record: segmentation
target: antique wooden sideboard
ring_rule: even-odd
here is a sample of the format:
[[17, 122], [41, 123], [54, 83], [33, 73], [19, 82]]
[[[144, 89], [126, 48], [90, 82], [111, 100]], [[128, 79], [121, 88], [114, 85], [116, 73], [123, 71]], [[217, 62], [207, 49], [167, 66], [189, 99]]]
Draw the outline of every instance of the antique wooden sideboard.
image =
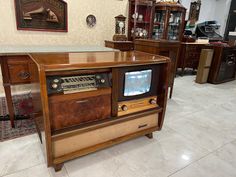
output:
[[212, 61], [208, 78], [208, 82], [214, 84], [218, 84], [230, 81], [235, 80], [236, 68], [236, 47], [214, 46], [209, 45], [208, 48], [213, 48], [214, 50], [213, 60]]
[[177, 66], [177, 68], [181, 68], [182, 70], [181, 75], [183, 75], [186, 68], [192, 68], [194, 70], [198, 68], [199, 60], [200, 60], [201, 50], [207, 46], [208, 44], [204, 43], [190, 42], [182, 42], [180, 46], [180, 51]]
[[[34, 107], [34, 116], [40, 138], [44, 148], [48, 166], [53, 166], [56, 171], [61, 169], [64, 162], [133, 138], [146, 135], [147, 137], [152, 138], [152, 132], [161, 130], [163, 124], [167, 101], [170, 60], [168, 57], [133, 51], [135, 52], [103, 52], [81, 53], [60, 53], [28, 54], [36, 65], [35, 80], [31, 82]], [[145, 91], [140, 93], [143, 87]]]
[[171, 61], [170, 77], [169, 82], [169, 87], [171, 88], [169, 97], [171, 98], [172, 96], [174, 84], [174, 80], [176, 75], [176, 70], [178, 59], [180, 42], [176, 41], [162, 40], [154, 40], [140, 39], [136, 39], [134, 43], [135, 45], [134, 47], [136, 51], [140, 51], [149, 53], [154, 54], [170, 57]]
[[0, 51], [0, 61], [2, 73], [3, 85], [5, 93], [10, 121], [11, 119], [11, 126], [15, 128], [14, 121], [15, 113], [13, 105], [12, 95], [11, 90], [11, 86], [15, 85], [30, 84], [35, 78], [35, 65], [32, 65], [32, 61], [26, 53], [45, 52], [83, 52], [106, 51], [116, 51], [113, 49], [103, 47], [87, 46], [51, 46], [1, 46]]

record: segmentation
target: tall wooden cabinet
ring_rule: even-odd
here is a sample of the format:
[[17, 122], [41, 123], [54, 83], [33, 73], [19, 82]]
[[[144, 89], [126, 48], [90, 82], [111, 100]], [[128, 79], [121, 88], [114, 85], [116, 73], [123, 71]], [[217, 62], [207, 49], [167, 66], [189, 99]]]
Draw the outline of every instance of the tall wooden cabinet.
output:
[[179, 41], [183, 38], [182, 37], [184, 26], [186, 9], [180, 4], [168, 3], [164, 3], [162, 2], [156, 3], [156, 1], [150, 0], [129, 0], [129, 12], [128, 35], [128, 40], [141, 39], [146, 39], [163, 40], [161, 39]]
[[178, 41], [181, 41], [183, 33], [184, 27], [186, 9], [180, 4], [160, 3], [156, 3], [154, 6], [153, 13], [152, 34], [151, 36], [153, 40], [154, 39], [158, 40], [162, 39]]
[[152, 22], [153, 14], [153, 5], [155, 1], [153, 0], [129, 0], [129, 11], [128, 30], [128, 40], [132, 41], [135, 39], [146, 39], [151, 37]]

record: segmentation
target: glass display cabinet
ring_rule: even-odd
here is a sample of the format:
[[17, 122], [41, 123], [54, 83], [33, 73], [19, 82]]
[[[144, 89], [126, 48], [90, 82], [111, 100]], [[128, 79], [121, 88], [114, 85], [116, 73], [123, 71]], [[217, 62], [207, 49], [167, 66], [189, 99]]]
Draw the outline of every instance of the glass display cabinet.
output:
[[140, 39], [146, 39], [151, 37], [151, 32], [153, 4], [154, 4], [155, 0], [129, 0], [129, 15], [128, 34], [128, 40]]
[[154, 39], [158, 40], [163, 39], [169, 40], [180, 41], [182, 37], [184, 28], [185, 16], [186, 10], [181, 4], [175, 3], [170, 3], [158, 2], [160, 3], [155, 3], [154, 7], [153, 18], [152, 34], [151, 38]]
[[167, 2], [157, 2], [154, 0], [129, 0], [129, 14], [128, 37], [129, 40], [140, 39], [147, 39], [160, 40], [164, 39], [165, 40], [180, 41], [182, 37], [184, 28], [185, 17], [186, 9], [181, 4], [172, 2], [173, 3]]

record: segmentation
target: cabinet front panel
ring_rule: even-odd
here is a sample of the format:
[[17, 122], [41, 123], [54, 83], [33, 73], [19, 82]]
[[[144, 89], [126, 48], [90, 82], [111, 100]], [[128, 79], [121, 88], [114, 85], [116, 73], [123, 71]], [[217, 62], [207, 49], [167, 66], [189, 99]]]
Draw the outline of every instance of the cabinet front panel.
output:
[[154, 114], [139, 118], [121, 123], [94, 130], [84, 133], [65, 138], [59, 140], [55, 140], [53, 143], [53, 157], [55, 158], [70, 154], [71, 153], [93, 146], [121, 137], [134, 133], [151, 128], [159, 126], [158, 125], [158, 114]]
[[[50, 110], [49, 108], [50, 112], [51, 126], [52, 130], [57, 130], [69, 127], [75, 126], [80, 124], [108, 118], [111, 116], [111, 94], [103, 94], [105, 95], [100, 95], [91, 97], [77, 98], [66, 100], [59, 102], [52, 102], [49, 104]], [[81, 93], [84, 94], [86, 93]]]

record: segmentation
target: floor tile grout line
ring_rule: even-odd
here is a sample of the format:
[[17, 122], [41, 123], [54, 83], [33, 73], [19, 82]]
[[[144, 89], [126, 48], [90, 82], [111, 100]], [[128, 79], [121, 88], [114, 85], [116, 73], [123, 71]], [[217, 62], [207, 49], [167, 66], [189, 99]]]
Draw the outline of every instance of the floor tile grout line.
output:
[[67, 175], [67, 177], [70, 177], [67, 169], [65, 165], [64, 164], [65, 171]]
[[[188, 140], [189, 142], [194, 143], [193, 140], [192, 140], [188, 137], [187, 136], [183, 135], [177, 131], [168, 126], [169, 129], [170, 129], [173, 131], [178, 135]], [[207, 149], [208, 149], [200, 145], [197, 145], [199, 148], [203, 149], [209, 152], [209, 153], [212, 152], [212, 151]], [[236, 140], [236, 139], [235, 140]], [[227, 144], [227, 143], [226, 143]], [[213, 151], [214, 151], [214, 150]]]
[[40, 165], [44, 164], [44, 162], [40, 162], [42, 163], [39, 163], [30, 167], [29, 167], [15, 171], [16, 172], [6, 174], [2, 176], [0, 176], [1, 177], [3, 177], [17, 173], [27, 170], [31, 168], [33, 168]]
[[212, 151], [198, 159], [195, 160], [191, 162], [187, 165], [180, 169], [167, 176], [168, 177], [170, 177], [186, 168], [199, 161], [202, 159], [203, 159], [208, 156], [214, 153], [225, 146], [232, 143], [232, 142], [236, 141], [236, 139], [235, 139], [231, 141], [227, 143], [226, 143], [218, 148]]
[[[182, 134], [178, 131], [174, 129], [167, 125], [168, 128], [175, 132], [180, 136], [181, 136], [194, 143], [193, 140], [192, 140], [188, 137]], [[223, 146], [236, 140], [236, 138], [234, 139], [233, 139], [230, 141], [226, 143], [219, 147], [219, 148]], [[210, 150], [207, 149], [204, 147], [200, 145], [197, 147], [199, 147], [208, 151]], [[213, 127], [216, 131], [217, 129], [216, 130], [213, 126], [212, 129]], [[213, 152], [215, 150], [214, 148]], [[210, 151], [211, 152], [211, 149]]]

